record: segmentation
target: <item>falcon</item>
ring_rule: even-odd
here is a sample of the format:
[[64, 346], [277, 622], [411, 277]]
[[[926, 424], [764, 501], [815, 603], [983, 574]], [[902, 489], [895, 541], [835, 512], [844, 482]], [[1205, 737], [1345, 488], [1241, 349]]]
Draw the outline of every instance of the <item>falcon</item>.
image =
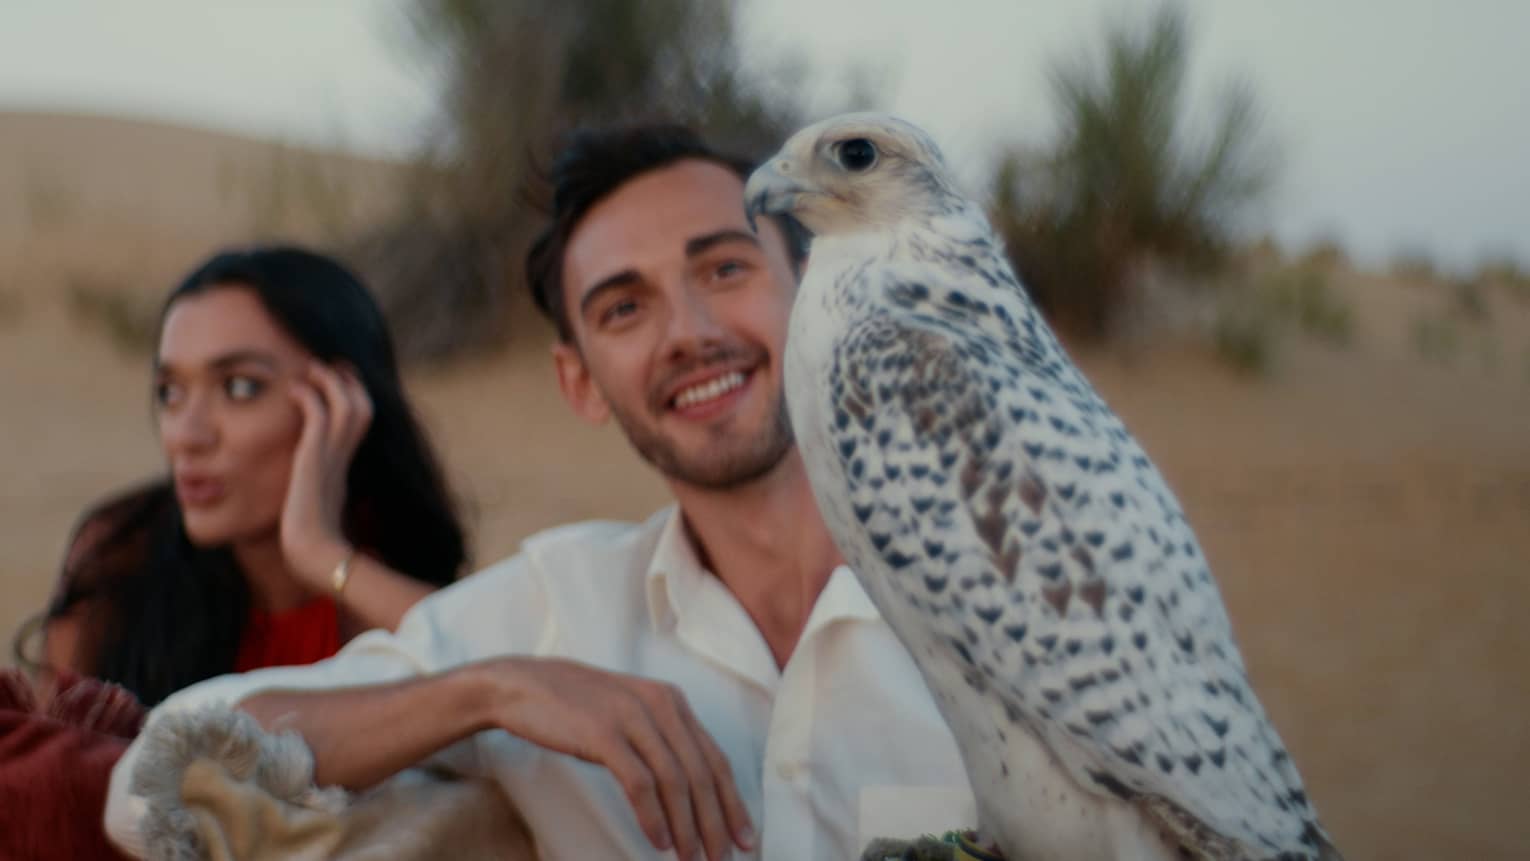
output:
[[979, 805], [977, 846], [1016, 861], [1112, 859], [1341, 859], [1313, 812], [1299, 774], [1252, 689], [1207, 561], [1174, 495], [1145, 453], [1064, 351], [1011, 269], [1000, 242], [979, 206], [959, 193], [932, 138], [910, 123], [879, 114], [849, 114], [796, 132], [746, 183], [748, 213], [792, 216], [813, 234], [809, 262], [793, 304], [784, 363], [788, 409], [818, 504], [838, 545], [876, 606], [915, 660], [956, 739]]

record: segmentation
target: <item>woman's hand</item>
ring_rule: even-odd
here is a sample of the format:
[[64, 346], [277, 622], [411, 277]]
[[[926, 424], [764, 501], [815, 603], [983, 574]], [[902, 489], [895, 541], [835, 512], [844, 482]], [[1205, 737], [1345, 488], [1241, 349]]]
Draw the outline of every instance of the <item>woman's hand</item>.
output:
[[326, 366], [316, 360], [292, 383], [291, 394], [303, 414], [302, 431], [294, 456], [280, 523], [281, 548], [292, 572], [314, 591], [328, 592], [332, 570], [354, 550], [344, 537], [342, 525], [350, 463], [373, 418], [373, 405], [364, 385], [350, 368]]

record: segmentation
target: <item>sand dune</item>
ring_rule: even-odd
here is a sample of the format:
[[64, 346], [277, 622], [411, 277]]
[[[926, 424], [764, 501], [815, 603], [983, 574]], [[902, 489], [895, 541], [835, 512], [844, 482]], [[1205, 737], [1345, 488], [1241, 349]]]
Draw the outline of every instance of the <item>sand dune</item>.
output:
[[[1257, 688], [1291, 747], [1326, 820], [1351, 858], [1522, 858], [1530, 849], [1530, 821], [1523, 818], [1521, 775], [1530, 770], [1529, 626], [1520, 617], [1530, 605], [1530, 306], [1495, 291], [1487, 323], [1465, 325], [1463, 356], [1452, 369], [1420, 358], [1410, 339], [1415, 320], [1448, 306], [1440, 290], [1346, 272], [1335, 283], [1357, 312], [1357, 343], [1343, 351], [1293, 343], [1270, 379], [1251, 381], [1223, 367], [1195, 342], [1154, 343], [1131, 352], [1081, 351], [1080, 361], [1167, 475], [1202, 538], [1227, 600]], [[219, 171], [256, 170], [262, 144], [206, 133], [97, 119], [0, 116], [0, 287], [22, 297], [0, 312], [0, 391], [6, 480], [0, 488], [0, 631], [7, 631], [45, 598], [67, 529], [81, 507], [105, 491], [155, 471], [158, 459], [148, 419], [145, 359], [122, 352], [70, 313], [58, 291], [72, 265], [90, 259], [155, 292], [209, 246], [251, 229], [247, 211], [217, 193]], [[503, 354], [410, 376], [410, 384], [470, 511], [477, 559], [486, 563], [510, 552], [527, 532], [576, 517], [642, 517], [664, 494], [613, 431], [578, 426], [556, 396], [542, 339], [528, 338]], [[16, 206], [18, 184], [38, 175], [79, 178], [72, 217], [43, 223]], [[138, 229], [126, 214], [142, 203]]]

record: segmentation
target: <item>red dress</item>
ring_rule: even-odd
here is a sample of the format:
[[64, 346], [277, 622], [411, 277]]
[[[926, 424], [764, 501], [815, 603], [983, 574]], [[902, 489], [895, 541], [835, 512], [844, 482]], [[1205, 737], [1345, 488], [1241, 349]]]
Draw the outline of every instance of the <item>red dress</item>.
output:
[[311, 664], [334, 655], [341, 648], [337, 607], [330, 598], [320, 596], [296, 607], [274, 613], [252, 609], [240, 645], [233, 671], [241, 673], [265, 667]]

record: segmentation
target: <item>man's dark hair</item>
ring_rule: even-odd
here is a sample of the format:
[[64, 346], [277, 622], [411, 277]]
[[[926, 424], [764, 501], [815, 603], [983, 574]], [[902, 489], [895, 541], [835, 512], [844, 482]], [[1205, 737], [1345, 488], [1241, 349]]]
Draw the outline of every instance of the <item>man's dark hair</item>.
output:
[[[536, 305], [555, 325], [561, 340], [572, 341], [572, 332], [562, 290], [563, 259], [567, 244], [576, 226], [593, 206], [634, 178], [685, 160], [702, 160], [722, 165], [746, 180], [757, 165], [753, 160], [722, 153], [709, 147], [696, 132], [682, 125], [656, 124], [597, 129], [579, 129], [567, 135], [546, 176], [551, 189], [550, 220], [532, 244], [526, 256], [525, 279]], [[799, 268], [807, 252], [807, 233], [796, 221], [785, 218], [778, 219], [794, 268]]]

